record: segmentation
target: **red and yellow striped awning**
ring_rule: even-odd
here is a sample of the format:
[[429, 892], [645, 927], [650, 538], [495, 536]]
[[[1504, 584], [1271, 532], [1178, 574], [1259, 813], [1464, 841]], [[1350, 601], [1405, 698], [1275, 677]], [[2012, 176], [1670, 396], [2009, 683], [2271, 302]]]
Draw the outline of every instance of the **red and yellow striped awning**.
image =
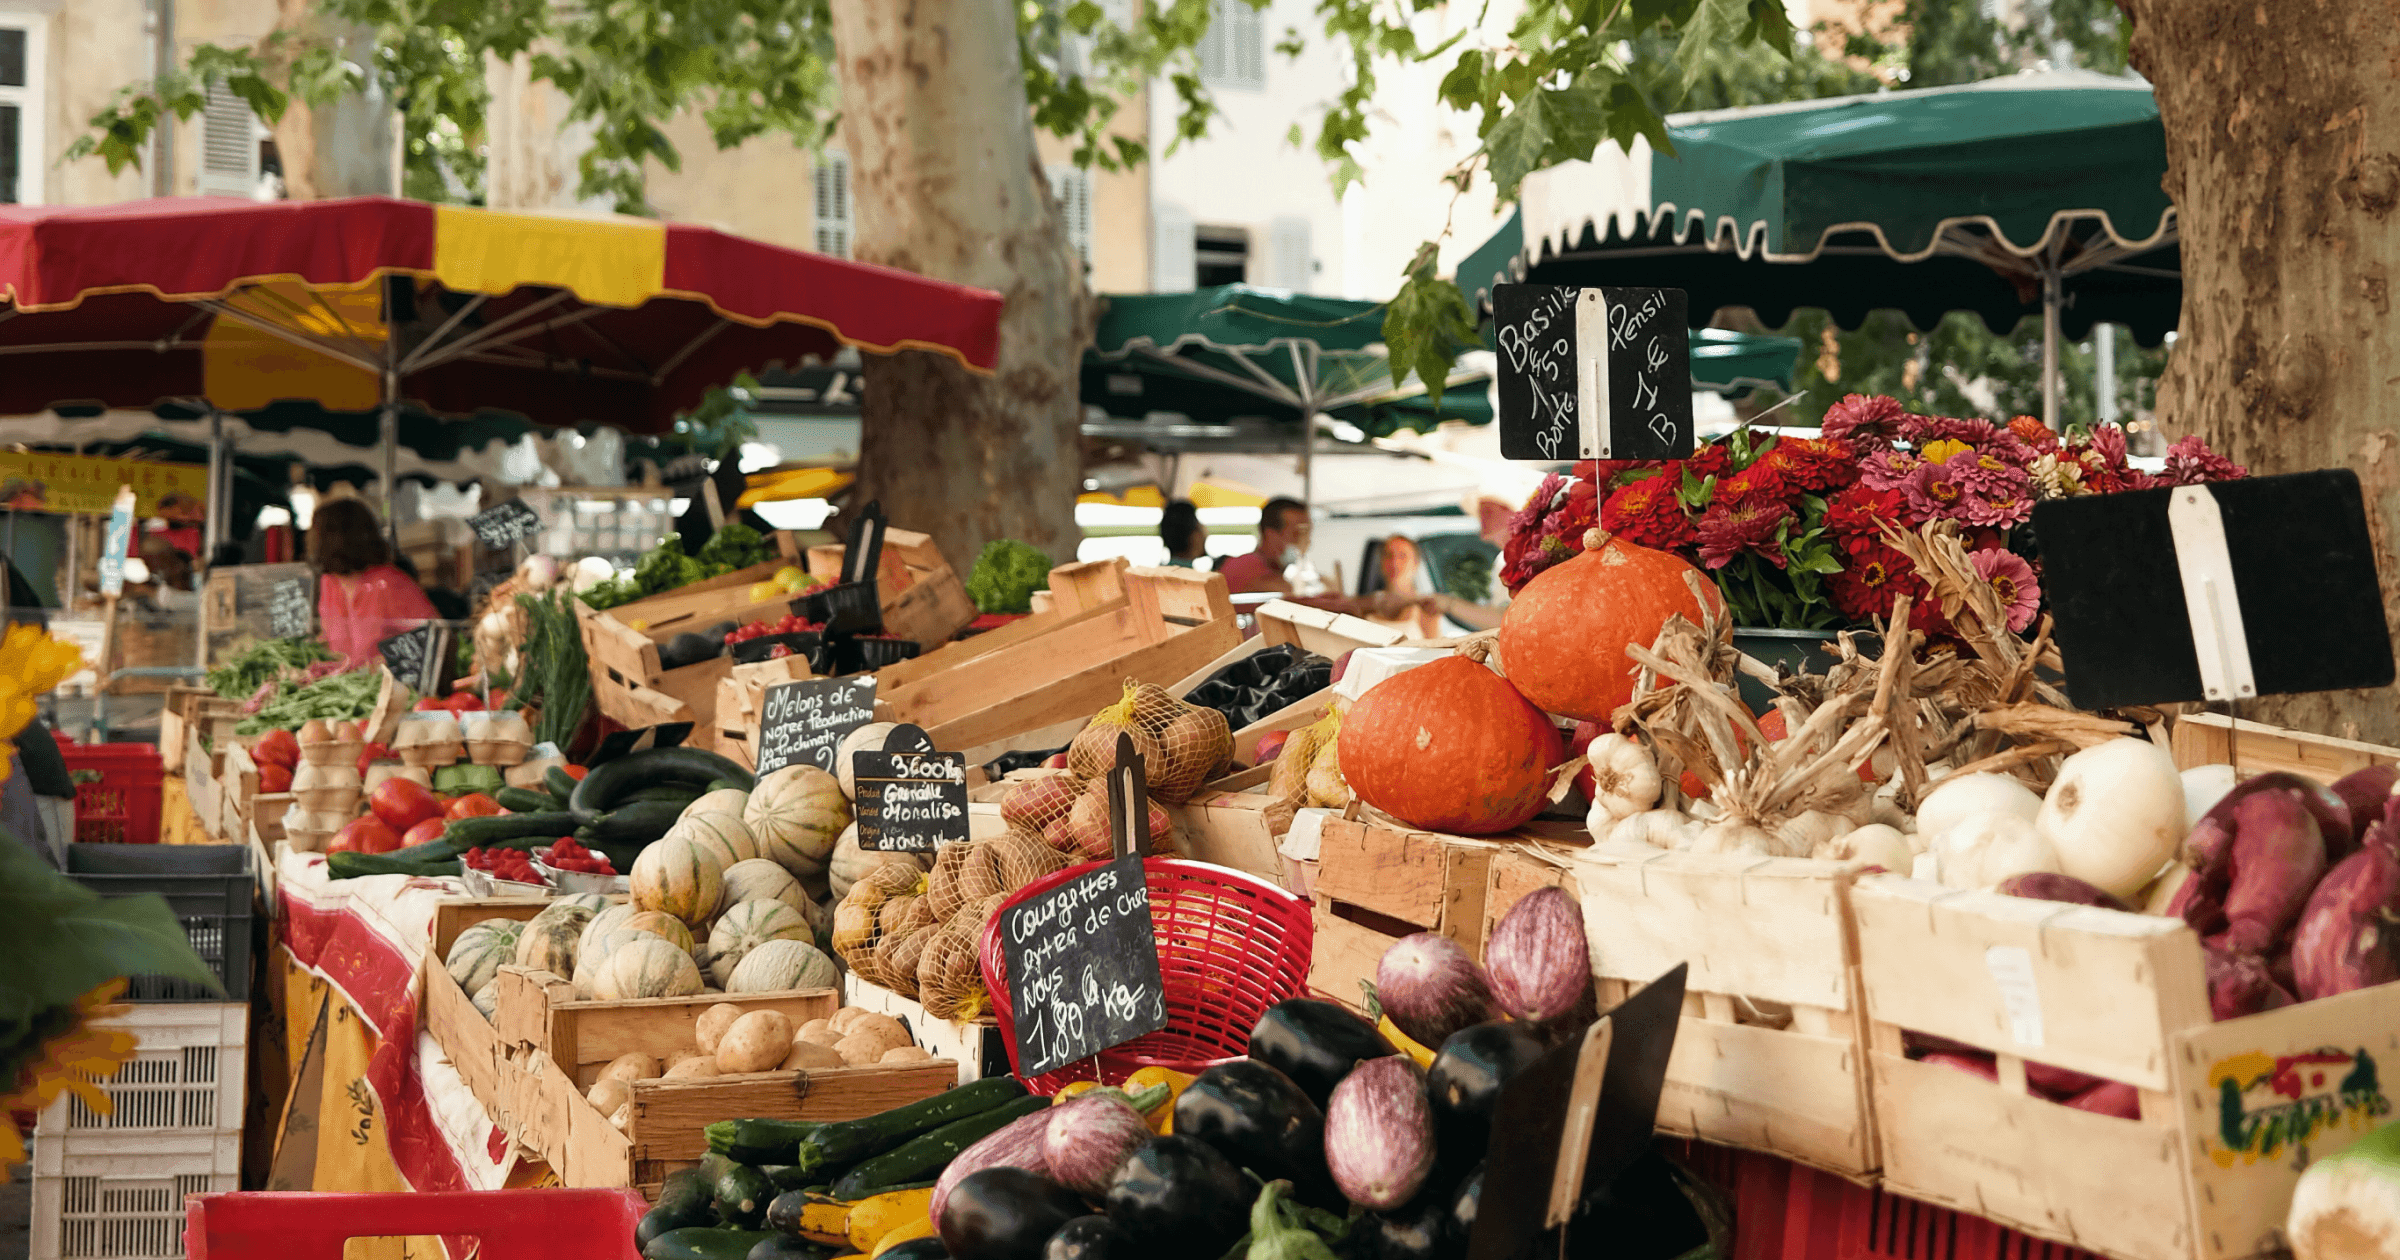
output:
[[445, 414], [504, 409], [546, 424], [604, 423], [656, 432], [735, 374], [832, 355], [841, 344], [880, 354], [909, 348], [947, 354], [974, 371], [990, 371], [997, 355], [999, 294], [737, 237], [711, 228], [631, 218], [495, 211], [377, 198], [275, 203], [183, 197], [72, 209], [0, 207], [0, 414], [34, 413], [69, 401], [142, 408], [164, 399], [204, 398], [229, 411], [300, 398], [347, 410], [383, 402], [386, 375], [397, 378], [399, 399]]

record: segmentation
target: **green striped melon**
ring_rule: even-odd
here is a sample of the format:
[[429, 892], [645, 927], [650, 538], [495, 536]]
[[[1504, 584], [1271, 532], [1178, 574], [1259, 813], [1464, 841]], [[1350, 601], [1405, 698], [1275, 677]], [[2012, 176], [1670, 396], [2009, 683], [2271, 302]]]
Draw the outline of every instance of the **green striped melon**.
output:
[[562, 905], [582, 907], [596, 914], [610, 907], [611, 903], [607, 896], [595, 893], [562, 894], [553, 899], [545, 910], [552, 909]]
[[562, 899], [552, 903], [527, 923], [519, 936], [513, 957], [516, 964], [566, 977], [573, 974], [577, 946], [584, 929], [596, 915], [593, 907]]
[[728, 813], [738, 818], [744, 814], [750, 793], [738, 789], [726, 788], [709, 792], [694, 800], [681, 814], [685, 817], [707, 813]]
[[704, 849], [687, 839], [671, 835], [642, 848], [628, 876], [632, 901], [640, 909], [662, 912], [688, 924], [703, 921], [716, 912], [721, 894], [722, 866]]
[[645, 931], [669, 940], [688, 952], [696, 950], [697, 941], [690, 928], [681, 920], [657, 911], [639, 911], [619, 922], [618, 928]]
[[752, 900], [777, 900], [805, 913], [809, 899], [796, 879], [780, 865], [769, 859], [755, 858], [739, 862], [726, 870], [723, 880], [722, 903], [729, 906]]
[[445, 960], [448, 972], [461, 989], [471, 996], [493, 981], [500, 966], [513, 960], [516, 944], [524, 924], [517, 920], [493, 919], [475, 924], [463, 930], [454, 941]]
[[759, 857], [757, 841], [739, 816], [720, 812], [696, 813], [687, 810], [667, 833], [671, 837], [682, 837], [702, 846], [719, 860], [720, 871], [741, 861]]
[[813, 930], [802, 913], [780, 901], [768, 899], [742, 902], [731, 907], [717, 921], [710, 933], [707, 958], [710, 976], [720, 986], [725, 985], [734, 969], [748, 953], [769, 940], [786, 939], [804, 941], [813, 940]]
[[773, 772], [760, 781], [749, 800], [743, 819], [758, 843], [760, 855], [775, 861], [801, 880], [824, 872], [836, 840], [851, 820], [851, 804], [834, 777], [812, 765], [795, 765]]
[[666, 939], [670, 945], [674, 940], [644, 929], [619, 926], [596, 937], [589, 938], [580, 945], [572, 980], [577, 997], [586, 1000], [598, 998], [597, 979], [600, 969], [613, 954], [631, 942], [644, 939]]
[[854, 778], [854, 755], [861, 751], [882, 751], [886, 746], [889, 737], [897, 728], [897, 724], [889, 722], [874, 722], [858, 728], [840, 742], [835, 753], [835, 774], [840, 788], [846, 798], [855, 801], [856, 793]]
[[790, 939], [777, 939], [765, 942], [749, 952], [732, 971], [724, 986], [727, 993], [758, 993], [802, 989], [836, 988], [840, 982], [839, 970], [833, 960], [811, 943]]
[[650, 937], [628, 941], [611, 952], [593, 975], [592, 989], [602, 1001], [687, 996], [701, 992], [704, 986], [697, 966], [690, 955], [662, 938]]
[[497, 1001], [497, 982], [496, 977], [475, 991], [471, 999], [473, 1006], [488, 1022], [495, 1018]]
[[588, 951], [592, 943], [602, 936], [621, 927], [626, 919], [641, 911], [629, 902], [618, 902], [600, 910], [587, 924], [578, 942], [577, 953], [579, 961]]

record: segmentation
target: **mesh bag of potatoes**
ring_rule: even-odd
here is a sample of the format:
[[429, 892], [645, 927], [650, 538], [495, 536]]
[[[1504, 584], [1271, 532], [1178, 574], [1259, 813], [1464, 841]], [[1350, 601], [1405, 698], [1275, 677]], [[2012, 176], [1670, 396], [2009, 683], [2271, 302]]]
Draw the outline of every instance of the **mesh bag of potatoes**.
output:
[[1298, 810], [1304, 807], [1341, 808], [1347, 805], [1352, 794], [1339, 768], [1337, 752], [1341, 715], [1329, 707], [1320, 720], [1292, 732], [1274, 762], [1266, 794], [1273, 800], [1265, 815], [1271, 833], [1278, 835], [1288, 829]]
[[[1066, 864], [1067, 859], [1033, 836], [1014, 831], [990, 839], [942, 845], [930, 874], [902, 864], [875, 867], [854, 886], [834, 913], [833, 944], [836, 952], [860, 978], [898, 994], [923, 1000], [920, 987], [921, 959], [939, 931], [967, 905], [1006, 895]], [[981, 922], [972, 927], [979, 940]]]
[[1119, 734], [1130, 735], [1135, 752], [1142, 757], [1148, 795], [1166, 804], [1179, 804], [1189, 799], [1233, 757], [1232, 735], [1224, 714], [1215, 710], [1186, 704], [1155, 685], [1128, 680], [1121, 701], [1101, 710], [1071, 742], [1067, 750], [1068, 768], [1085, 779], [1104, 778], [1115, 763]]
[[999, 892], [963, 905], [933, 933], [918, 960], [917, 999], [931, 1016], [961, 1023], [976, 1018], [988, 1011], [989, 999], [980, 968], [979, 953], [985, 925], [1007, 899], [1009, 894]]

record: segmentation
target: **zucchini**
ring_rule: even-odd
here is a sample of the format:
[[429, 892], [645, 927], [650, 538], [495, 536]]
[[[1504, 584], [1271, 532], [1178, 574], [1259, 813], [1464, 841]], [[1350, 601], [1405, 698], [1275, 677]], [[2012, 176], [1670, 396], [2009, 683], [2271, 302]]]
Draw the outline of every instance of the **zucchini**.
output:
[[646, 843], [662, 836], [681, 815], [685, 805], [675, 801], [644, 801], [623, 806], [588, 822], [583, 827], [570, 827], [578, 837], [597, 842], [633, 842]]
[[461, 864], [455, 857], [438, 860], [421, 859], [411, 860], [397, 858], [396, 854], [369, 854], [353, 852], [337, 852], [327, 856], [329, 878], [336, 879], [393, 874], [416, 877], [454, 876], [460, 874]]
[[703, 1155], [696, 1168], [691, 1171], [700, 1178], [704, 1192], [713, 1200], [715, 1183], [737, 1163], [724, 1155], [712, 1151]]
[[950, 1254], [938, 1236], [932, 1236], [903, 1241], [887, 1249], [880, 1249], [874, 1253], [876, 1260], [949, 1260]]
[[575, 778], [565, 773], [563, 768], [555, 765], [546, 769], [543, 776], [543, 785], [556, 802], [555, 808], [567, 808], [578, 782]]
[[760, 1171], [765, 1174], [778, 1192], [808, 1188], [819, 1184], [821, 1180], [816, 1174], [806, 1173], [795, 1165], [759, 1165]]
[[858, 1201], [890, 1192], [901, 1186], [937, 1177], [942, 1169], [969, 1146], [1019, 1118], [1048, 1109], [1048, 1098], [1028, 1095], [955, 1121], [909, 1140], [883, 1154], [864, 1160], [832, 1184], [831, 1196], [842, 1201]]
[[846, 1242], [850, 1207], [810, 1193], [796, 1190], [778, 1196], [771, 1204], [766, 1218], [768, 1226], [782, 1233], [836, 1245]]
[[776, 1235], [769, 1231], [700, 1227], [687, 1227], [668, 1231], [653, 1238], [642, 1249], [643, 1260], [745, 1260], [750, 1251], [758, 1242]]
[[705, 1131], [709, 1149], [741, 1162], [761, 1166], [792, 1164], [798, 1144], [825, 1123], [769, 1119], [738, 1119], [711, 1123]]
[[639, 788], [629, 793], [617, 803], [619, 807], [636, 803], [670, 801], [687, 805], [701, 796], [700, 792], [681, 784], [664, 784]]
[[715, 1188], [717, 1214], [730, 1226], [741, 1229], [756, 1229], [763, 1226], [770, 1201], [775, 1197], [776, 1190], [766, 1174], [756, 1168], [737, 1163], [720, 1177]]
[[800, 1143], [794, 1162], [811, 1171], [833, 1166], [851, 1165], [890, 1150], [923, 1133], [1027, 1097], [1024, 1086], [1012, 1076], [989, 1077], [907, 1105], [855, 1120], [824, 1124]]
[[573, 814], [557, 811], [548, 811], [455, 819], [444, 827], [442, 839], [460, 851], [473, 847], [492, 847], [504, 841], [522, 839], [552, 839], [569, 835], [575, 831], [577, 820]]
[[749, 791], [750, 789], [732, 780], [719, 778], [706, 785], [705, 792], [713, 792], [721, 790], [734, 790]]
[[645, 1246], [658, 1235], [680, 1228], [712, 1226], [716, 1223], [712, 1192], [708, 1180], [693, 1170], [681, 1170], [666, 1177], [652, 1210], [643, 1217], [635, 1233], [636, 1248]]
[[721, 778], [749, 790], [756, 780], [736, 763], [717, 754], [698, 749], [677, 747], [648, 749], [627, 754], [591, 770], [570, 796], [569, 807], [589, 820], [609, 811], [637, 788], [664, 783], [687, 783], [698, 790]]
[[548, 792], [532, 789], [512, 786], [502, 788], [493, 794], [493, 799], [505, 809], [513, 813], [548, 812], [558, 810], [558, 804]]

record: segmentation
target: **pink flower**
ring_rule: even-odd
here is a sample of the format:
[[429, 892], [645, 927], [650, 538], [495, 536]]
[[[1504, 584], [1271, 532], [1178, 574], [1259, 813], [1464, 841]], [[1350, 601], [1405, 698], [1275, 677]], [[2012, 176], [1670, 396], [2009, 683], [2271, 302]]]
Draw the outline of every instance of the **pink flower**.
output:
[[1998, 427], [1985, 420], [1924, 416], [1907, 416], [1899, 422], [1899, 435], [1902, 439], [1920, 447], [1935, 441], [1946, 439], [1960, 441], [1979, 447], [1992, 445], [2002, 432]]
[[2128, 448], [2124, 431], [2119, 426], [2103, 424], [2095, 426], [2092, 432], [2091, 449], [2099, 455], [2104, 469], [2123, 471], [2128, 465]]
[[1722, 568], [1745, 551], [1756, 553], [1781, 569], [1787, 564], [1776, 538], [1779, 529], [1795, 515], [1788, 503], [1754, 498], [1745, 502], [1713, 504], [1697, 524], [1700, 557], [1708, 569]]
[[2016, 486], [2000, 488], [1988, 491], [1972, 488], [1963, 496], [1956, 516], [1967, 524], [2005, 530], [2028, 521], [2034, 503], [2029, 484], [2021, 480]]
[[1903, 405], [1892, 397], [1851, 394], [1829, 407], [1821, 419], [1821, 433], [1827, 438], [1860, 442], [1889, 441], [1896, 425], [1905, 415]]
[[2247, 474], [2246, 468], [2211, 450], [2202, 439], [2195, 435], [2182, 438], [2170, 446], [2161, 479], [2166, 484], [2187, 485], [2244, 478]]
[[1973, 567], [1993, 588], [2006, 615], [2010, 632], [2021, 632], [2032, 624], [2039, 612], [2040, 591], [2031, 567], [2024, 559], [2004, 549], [1994, 548], [1973, 552], [1970, 557]]
[[1967, 495], [1966, 488], [1959, 475], [1946, 464], [1919, 464], [1900, 485], [1914, 511], [1921, 517], [1931, 519], [1960, 519]]
[[1943, 467], [1972, 492], [1988, 494], [2011, 488], [2022, 490], [2029, 482], [2028, 474], [2021, 466], [2010, 463], [1990, 451], [1970, 448], [1945, 460]]
[[1865, 455], [1860, 462], [1860, 480], [1868, 489], [1878, 491], [1899, 489], [1920, 464], [1916, 456], [1907, 452], [1883, 448]]

